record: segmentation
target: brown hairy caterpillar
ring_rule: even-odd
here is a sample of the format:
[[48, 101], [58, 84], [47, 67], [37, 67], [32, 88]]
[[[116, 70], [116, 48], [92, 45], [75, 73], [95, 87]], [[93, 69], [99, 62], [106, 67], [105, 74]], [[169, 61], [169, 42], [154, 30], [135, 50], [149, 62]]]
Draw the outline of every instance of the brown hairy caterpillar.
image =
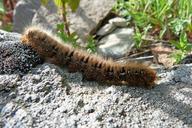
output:
[[156, 76], [156, 72], [145, 65], [131, 62], [127, 64], [122, 64], [115, 62], [111, 60], [107, 60], [101, 57], [87, 53], [87, 52], [77, 49], [76, 49], [65, 43], [64, 43], [58, 38], [51, 33], [41, 28], [36, 26], [36, 27], [32, 26], [32, 27], [27, 28], [21, 38], [22, 43], [31, 47], [43, 58], [47, 61], [58, 65], [67, 67], [69, 72], [82, 72], [83, 76], [83, 79], [90, 81], [104, 82], [116, 84], [125, 84], [133, 86], [143, 86], [149, 88], [153, 87], [155, 84]]

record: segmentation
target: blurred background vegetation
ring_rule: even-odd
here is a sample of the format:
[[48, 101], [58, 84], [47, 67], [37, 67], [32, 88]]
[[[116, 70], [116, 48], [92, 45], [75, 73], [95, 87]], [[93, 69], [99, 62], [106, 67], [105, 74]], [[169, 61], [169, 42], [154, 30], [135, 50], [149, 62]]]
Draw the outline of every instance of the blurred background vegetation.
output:
[[13, 11], [15, 7], [17, 0], [0, 0], [0, 29], [2, 29], [8, 31], [12, 31], [13, 21]]
[[[143, 44], [158, 41], [168, 43], [176, 49], [178, 50], [172, 55], [176, 60], [178, 62], [188, 54], [192, 49], [192, 24], [191, 20], [192, 14], [192, 0], [117, 0], [116, 4], [114, 5], [113, 12], [120, 16], [125, 18], [129, 24], [130, 27], [134, 27], [135, 31], [134, 39], [136, 43], [135, 45], [138, 49], [142, 47]], [[59, 13], [63, 16], [63, 23], [57, 25], [58, 27], [58, 35], [65, 41], [70, 41], [74, 47], [78, 47], [78, 44], [76, 42], [78, 38], [74, 33], [70, 33], [69, 28], [69, 21], [67, 21], [66, 13], [66, 9], [67, 5], [73, 12], [78, 8], [80, 0], [53, 0], [60, 11]], [[12, 31], [13, 17], [13, 11], [17, 0], [0, 0], [0, 28], [8, 31]], [[96, 47], [95, 42], [91, 36], [86, 47], [91, 52], [95, 52]], [[42, 5], [46, 5], [49, 0], [41, 0]]]
[[142, 43], [147, 42], [145, 41], [150, 42], [148, 40], [152, 41], [156, 41], [158, 40], [164, 42], [168, 42], [172, 44], [177, 50], [177, 52], [173, 54], [173, 55], [178, 63], [182, 58], [184, 58], [187, 53], [191, 51], [192, 47], [191, 42], [192, 44], [192, 24], [191, 20], [192, 14], [192, 0], [117, 0], [117, 4], [114, 6], [113, 10], [121, 16], [127, 19], [131, 26], [135, 28], [135, 38], [137, 48], [141, 47]]

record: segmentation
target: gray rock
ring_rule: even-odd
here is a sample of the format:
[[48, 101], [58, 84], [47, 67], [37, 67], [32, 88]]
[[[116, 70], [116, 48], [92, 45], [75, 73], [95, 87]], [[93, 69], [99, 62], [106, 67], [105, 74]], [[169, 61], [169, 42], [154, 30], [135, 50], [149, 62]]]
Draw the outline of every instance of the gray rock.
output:
[[109, 23], [115, 25], [117, 27], [127, 27], [128, 23], [127, 23], [126, 19], [120, 17], [116, 17], [116, 18], [111, 19], [110, 18]]
[[[1, 112], [1, 113], [3, 117], [3, 119], [1, 120], [5, 121], [4, 123], [4, 127], [31, 127], [33, 122], [33, 119], [32, 118], [27, 111], [21, 108], [17, 108], [20, 106], [18, 104], [11, 102], [9, 103], [7, 103], [3, 108]], [[6, 122], [6, 120], [9, 120], [9, 122]]]
[[114, 0], [81, 0], [80, 3], [80, 5], [76, 13], [73, 13], [68, 16], [71, 25], [70, 29], [73, 31], [77, 32], [81, 39], [86, 40], [87, 35], [89, 35], [89, 33], [95, 30], [100, 24], [101, 20], [102, 20], [105, 18], [112, 8], [116, 1]]
[[170, 72], [170, 74], [173, 74], [173, 78], [172, 79], [177, 82], [178, 82], [187, 83], [185, 84], [191, 83], [191, 79], [190, 78], [192, 77], [191, 73], [192, 74], [191, 70], [191, 66], [192, 64], [187, 64], [185, 65], [184, 65], [180, 67], [175, 71], [174, 72]]
[[17, 105], [15, 103], [11, 102], [10, 102], [6, 104], [1, 111], [2, 116], [7, 115], [11, 115], [10, 111], [11, 112], [12, 112], [16, 110]]
[[40, 0], [19, 0], [16, 5], [14, 12], [13, 21], [13, 31], [20, 33], [23, 32], [24, 28], [29, 25], [31, 25], [31, 22], [33, 17], [36, 12], [36, 11], [40, 6]]
[[35, 25], [37, 25], [42, 26], [42, 27], [52, 31], [55, 31], [57, 26], [57, 24], [59, 24], [63, 22], [60, 16], [58, 15], [56, 7], [51, 1], [50, 4], [47, 8], [43, 6], [40, 7], [35, 14], [32, 20], [32, 24]]
[[106, 35], [110, 33], [116, 29], [116, 26], [113, 24], [107, 24], [105, 25], [99, 29], [99, 31], [97, 33], [98, 36], [102, 36]]
[[0, 91], [3, 90], [11, 90], [11, 89], [16, 87], [18, 85], [18, 81], [20, 81], [20, 79], [19, 75], [15, 75], [17, 74], [13, 75], [9, 75], [11, 76], [5, 75], [0, 75]]
[[20, 35], [15, 33], [10, 33], [2, 31], [0, 31], [0, 70], [0, 74], [9, 74], [16, 73], [20, 74], [28, 72], [31, 68], [39, 64], [43, 63], [43, 61], [35, 51], [34, 51], [30, 48], [20, 43]]
[[[1, 123], [3, 127], [64, 127], [68, 128], [73, 127], [159, 127], [157, 128], [166, 127], [175, 127], [190, 128], [192, 125], [192, 98], [192, 89], [191, 85], [192, 77], [191, 75], [185, 75], [192, 72], [192, 65], [184, 66], [182, 66], [175, 70], [159, 72], [159, 76], [162, 77], [156, 87], [150, 90], [135, 87], [119, 86], [109, 86], [105, 85], [99, 86], [98, 83], [92, 82], [82, 82], [82, 76], [78, 73], [69, 73], [65, 70], [63, 70], [51, 64], [43, 64], [33, 69], [30, 73], [23, 76], [15, 90], [11, 90], [11, 92], [16, 92], [16, 97], [8, 100], [6, 104], [1, 102], [2, 97], [8, 99], [9, 97], [6, 92], [0, 91], [0, 106], [2, 103], [2, 109], [0, 109], [0, 113]], [[181, 81], [176, 84], [170, 84], [172, 79], [178, 75], [178, 73], [182, 68], [184, 71], [182, 77], [188, 77], [188, 82]], [[35, 101], [38, 96], [39, 100]], [[30, 100], [25, 100], [31, 97]], [[167, 75], [160, 75], [165, 73]]]
[[0, 30], [0, 42], [11, 41], [18, 41], [19, 40], [21, 35], [17, 33], [12, 32], [12, 33], [4, 31], [5, 30]]
[[119, 28], [115, 30], [115, 31], [108, 35], [102, 38], [99, 42], [100, 45], [99, 46], [97, 50], [98, 53], [102, 55], [107, 57], [118, 58], [124, 56], [127, 52], [128, 54], [134, 45], [135, 44], [133, 40], [133, 31], [135, 31], [131, 28]]
[[96, 34], [99, 36], [104, 36], [112, 32], [118, 27], [127, 27], [127, 22], [124, 18], [116, 17], [117, 18], [110, 19], [108, 24], [107, 24], [100, 28]]

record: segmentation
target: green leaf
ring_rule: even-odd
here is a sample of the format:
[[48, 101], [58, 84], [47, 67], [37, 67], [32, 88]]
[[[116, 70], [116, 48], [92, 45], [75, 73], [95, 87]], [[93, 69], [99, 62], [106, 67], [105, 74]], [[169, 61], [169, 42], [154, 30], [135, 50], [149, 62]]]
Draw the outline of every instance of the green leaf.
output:
[[149, 23], [149, 19], [150, 19], [149, 15], [145, 14], [147, 13], [141, 12], [131, 12], [130, 14], [134, 19], [135, 24], [140, 27], [143, 27], [148, 25]]
[[162, 39], [164, 35], [167, 30], [167, 26], [165, 26], [167, 25], [163, 26], [162, 30], [160, 30], [160, 34], [159, 35], [160, 39]]
[[86, 48], [88, 52], [93, 53], [97, 52], [96, 51], [96, 46], [94, 38], [92, 36], [88, 36]]
[[57, 7], [61, 7], [67, 3], [69, 1], [67, 0], [54, 0], [54, 2]]
[[183, 58], [184, 60], [185, 54], [185, 53], [179, 50], [177, 50], [177, 51], [171, 54], [170, 57], [172, 57], [175, 61], [177, 65]]
[[49, 1], [50, 0], [42, 0], [40, 1], [43, 6], [47, 6], [47, 5]]
[[60, 23], [62, 24], [57, 24], [57, 30], [60, 31], [64, 31], [64, 23]]
[[3, 1], [1, 0], [0, 3], [0, 13], [5, 13], [5, 10], [3, 5]]
[[57, 28], [58, 32], [57, 33], [58, 37], [59, 37], [65, 42], [63, 43], [68, 43], [72, 44], [73, 47], [79, 47], [78, 43], [77, 42], [78, 37], [76, 33], [74, 32], [69, 35], [68, 35], [64, 32], [64, 28], [65, 26], [62, 22], [61, 24], [57, 24]]
[[140, 31], [138, 27], [134, 28], [136, 29], [136, 31], [133, 37], [135, 41], [135, 44], [136, 48], [140, 48], [142, 43], [142, 37], [143, 35]]
[[6, 31], [11, 32], [13, 29], [13, 25], [12, 24], [9, 24], [2, 26], [2, 29]]
[[77, 10], [77, 9], [79, 5], [80, 1], [81, 0], [69, 0], [68, 3], [68, 4], [70, 7], [73, 13], [74, 12]]

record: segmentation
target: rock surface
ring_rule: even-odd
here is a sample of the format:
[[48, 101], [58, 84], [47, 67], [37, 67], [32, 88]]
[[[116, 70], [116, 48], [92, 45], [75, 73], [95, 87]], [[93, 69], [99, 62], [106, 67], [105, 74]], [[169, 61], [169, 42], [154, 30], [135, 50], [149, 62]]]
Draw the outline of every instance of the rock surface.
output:
[[71, 30], [77, 32], [81, 39], [86, 40], [86, 37], [88, 34], [99, 26], [101, 21], [106, 17], [111, 10], [116, 1], [117, 0], [81, 0], [80, 3], [79, 7], [76, 12], [69, 15], [69, 19], [71, 26]]
[[[158, 128], [163, 127], [188, 128], [192, 127], [192, 85], [191, 87], [192, 75], [192, 65], [184, 66], [180, 67], [176, 70], [172, 70], [168, 72], [162, 71], [158, 73], [161, 79], [155, 88], [150, 90], [135, 87], [98, 85], [96, 82], [82, 82], [82, 76], [78, 73], [71, 74], [51, 64], [44, 64], [32, 70], [32, 72], [14, 80], [15, 76], [9, 75], [3, 75], [8, 79], [18, 86], [15, 87], [9, 86], [0, 91], [0, 115], [2, 127], [66, 127], [64, 128], [79, 127], [126, 127], [132, 128], [139, 127], [156, 127]], [[6, 86], [6, 81], [3, 82], [2, 85]]]
[[33, 20], [32, 18], [32, 23], [33, 25], [37, 25], [37, 24], [49, 30], [54, 31], [56, 30], [57, 24], [59, 24], [63, 22], [61, 18], [57, 13], [57, 10], [55, 6], [53, 5], [50, 7], [52, 8], [50, 11], [49, 7], [50, 8], [49, 6], [48, 9], [43, 6], [40, 7], [34, 15]]
[[123, 18], [118, 17], [110, 19], [108, 24], [106, 24], [99, 29], [96, 34], [96, 35], [100, 36], [104, 36], [111, 33], [113, 31], [117, 28], [120, 27], [127, 27], [127, 21]]
[[36, 12], [36, 11], [40, 6], [40, 0], [19, 0], [16, 5], [15, 10], [14, 8], [13, 24], [13, 31], [21, 33], [22, 31], [23, 33], [24, 28], [29, 25], [30, 25], [34, 15]]
[[101, 27], [97, 33], [98, 36], [104, 36], [110, 33], [116, 29], [116, 26], [113, 24], [108, 24], [104, 25], [102, 28]]
[[126, 19], [119, 17], [115, 17], [117, 18], [110, 19], [109, 22], [111, 24], [113, 24], [117, 27], [127, 27], [128, 23], [127, 23]]
[[102, 55], [107, 57], [118, 58], [122, 57], [127, 53], [129, 53], [131, 49], [134, 45], [135, 44], [133, 40], [133, 31], [135, 31], [131, 28], [119, 28], [110, 34], [102, 38], [98, 43], [99, 44], [100, 44], [97, 50], [98, 53]]
[[21, 44], [19, 40], [20, 36], [19, 34], [14, 33], [10, 33], [0, 30], [0, 74], [5, 74], [3, 73], [9, 74], [20, 73], [24, 73], [28, 72], [31, 68], [37, 66], [35, 65], [41, 64], [44, 62], [42, 61], [44, 60], [40, 59], [39, 55], [30, 48]]

